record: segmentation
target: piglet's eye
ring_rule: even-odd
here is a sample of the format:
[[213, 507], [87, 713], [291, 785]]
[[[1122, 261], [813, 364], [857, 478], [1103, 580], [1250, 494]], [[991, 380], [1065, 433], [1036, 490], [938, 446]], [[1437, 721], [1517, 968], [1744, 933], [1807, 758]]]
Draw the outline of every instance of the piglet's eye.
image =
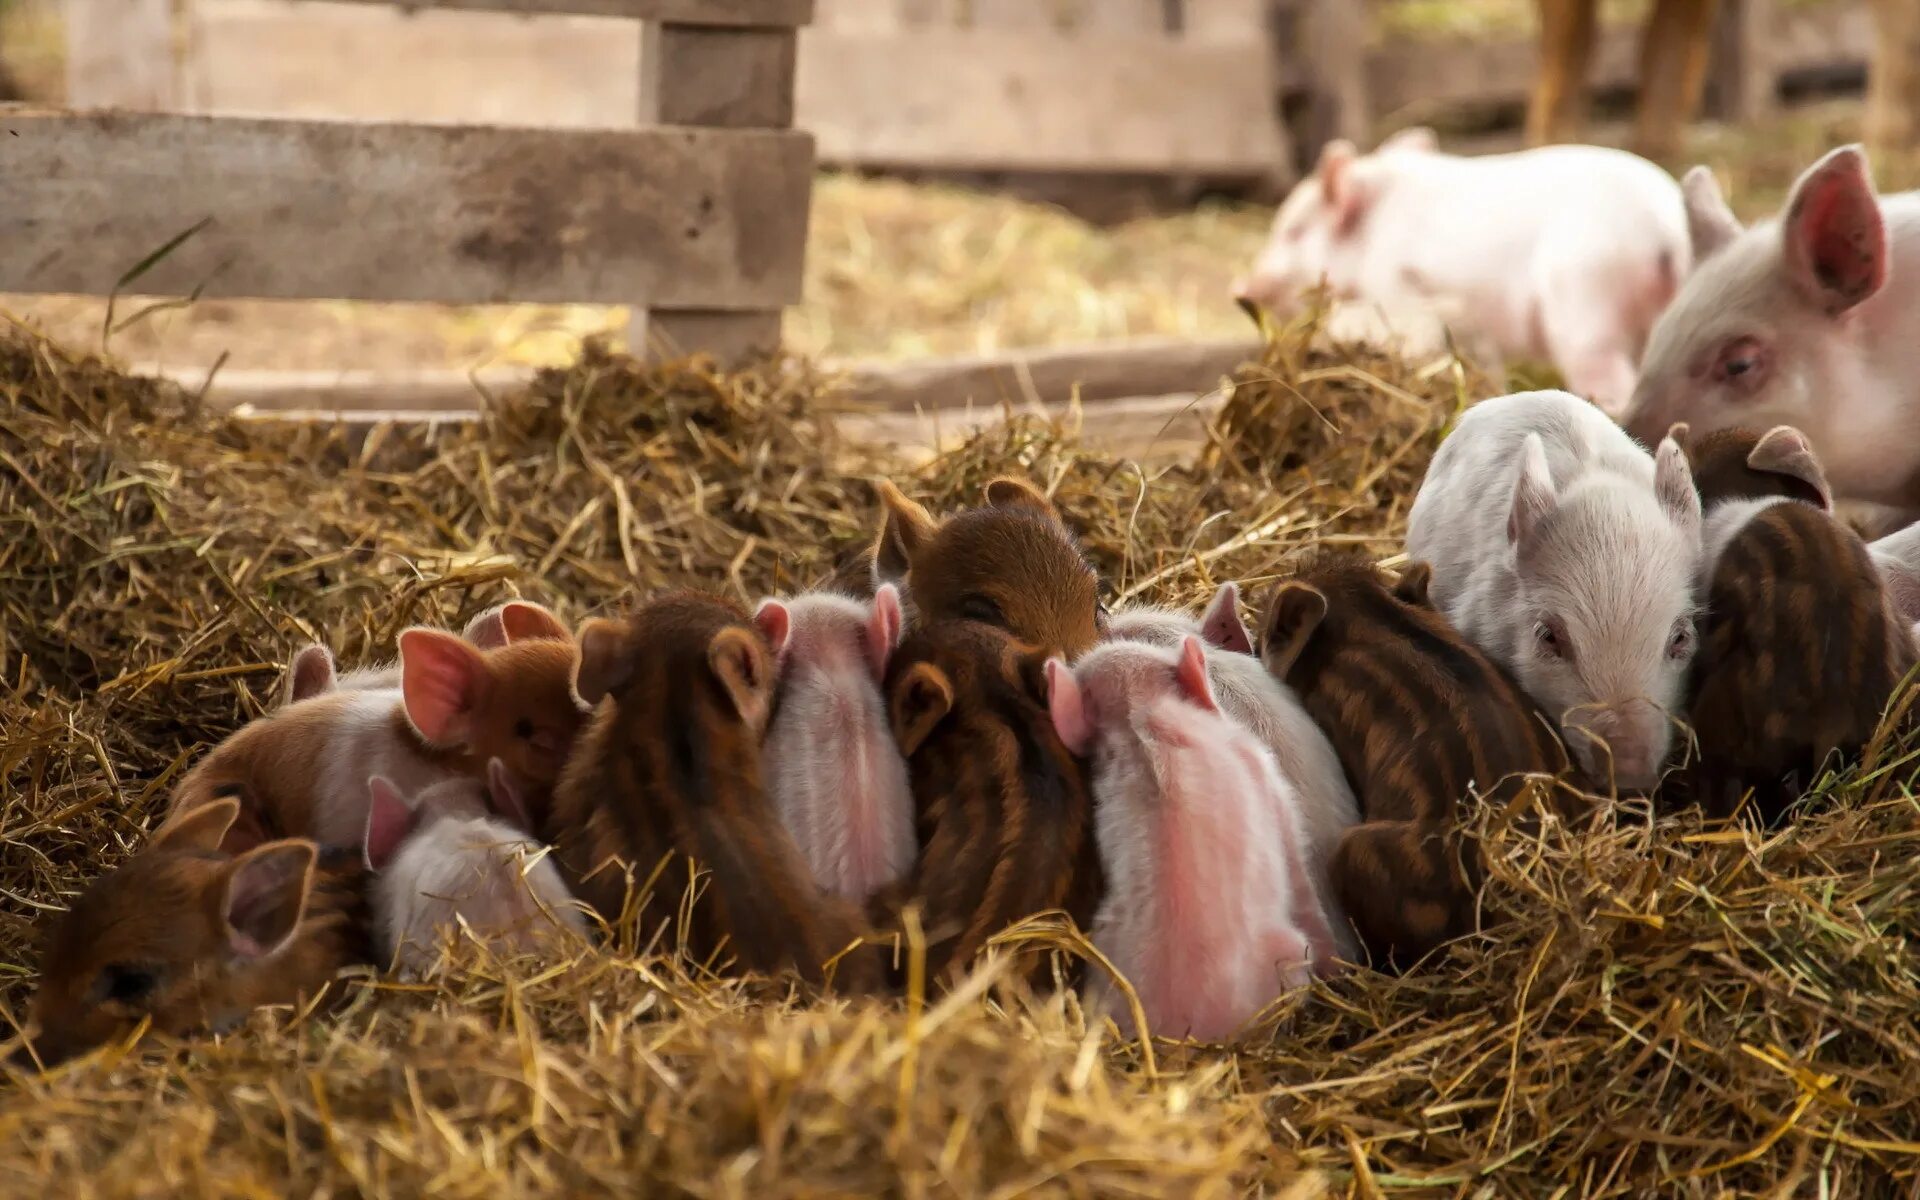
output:
[[1005, 625], [1005, 617], [999, 605], [991, 598], [977, 594], [964, 597], [960, 604], [960, 615], [966, 619], [996, 625]]
[[103, 1000], [126, 1004], [138, 1004], [149, 998], [157, 986], [158, 978], [157, 972], [149, 966], [115, 963], [104, 968], [95, 987]]
[[1556, 623], [1549, 621], [1541, 621], [1536, 624], [1535, 631], [1536, 642], [1541, 652], [1547, 656], [1563, 660], [1572, 658], [1572, 641]]
[[514, 726], [514, 736], [522, 740], [528, 740], [533, 738], [535, 732], [532, 719], [522, 718]]

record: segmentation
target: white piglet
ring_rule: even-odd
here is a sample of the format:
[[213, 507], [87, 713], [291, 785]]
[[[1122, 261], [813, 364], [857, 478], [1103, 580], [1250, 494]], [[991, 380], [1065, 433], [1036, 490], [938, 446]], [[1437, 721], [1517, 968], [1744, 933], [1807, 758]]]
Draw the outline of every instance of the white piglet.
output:
[[902, 627], [899, 593], [891, 583], [881, 585], [870, 603], [831, 593], [810, 593], [787, 600], [764, 600], [754, 616], [776, 654], [775, 710], [764, 740], [768, 796], [823, 889], [858, 903], [911, 870], [917, 851], [913, 802], [906, 764], [891, 730], [880, 683]]
[[1432, 565], [1430, 597], [1462, 633], [1508, 670], [1562, 726], [1579, 764], [1596, 784], [1638, 789], [1653, 785], [1669, 753], [1695, 643], [1696, 575], [1703, 545], [1701, 505], [1682, 449], [1669, 437], [1651, 457], [1595, 407], [1565, 392], [1542, 391], [1493, 398], [1467, 410], [1435, 456], [1411, 510], [1406, 553]]
[[[1107, 642], [1071, 668], [1056, 658], [1046, 667], [1054, 728], [1070, 751], [1091, 758], [1096, 839], [1108, 885], [1090, 931], [1093, 942], [1135, 988], [1152, 1032], [1214, 1040], [1230, 1036], [1283, 991], [1308, 981], [1316, 969], [1332, 970], [1337, 951], [1336, 922], [1315, 886], [1296, 791], [1257, 736], [1218, 709], [1199, 639], [1187, 636], [1176, 652], [1132, 642]], [[1108, 1005], [1111, 996], [1103, 980], [1093, 985], [1090, 1003]]]
[[565, 933], [584, 937], [586, 925], [559, 871], [541, 846], [519, 830], [528, 822], [524, 803], [499, 759], [490, 761], [488, 784], [466, 778], [431, 785], [410, 800], [387, 778], [372, 777], [364, 847], [367, 864], [376, 873], [371, 891], [380, 955], [404, 977], [423, 977], [438, 963], [448, 933], [463, 927], [479, 940], [507, 954], [543, 953], [557, 946]]
[[1462, 157], [1439, 153], [1430, 130], [1408, 130], [1361, 157], [1348, 142], [1329, 143], [1314, 173], [1299, 184], [1277, 211], [1269, 239], [1237, 294], [1286, 315], [1297, 309], [1307, 290], [1324, 280], [1333, 297], [1400, 312], [1423, 306], [1438, 312], [1464, 336], [1491, 342], [1507, 356], [1551, 359], [1574, 389], [1615, 412], [1626, 404], [1636, 384], [1636, 365], [1654, 322], [1686, 276], [1692, 258], [1679, 185], [1660, 167], [1623, 151], [1589, 146], [1555, 146], [1502, 155]]

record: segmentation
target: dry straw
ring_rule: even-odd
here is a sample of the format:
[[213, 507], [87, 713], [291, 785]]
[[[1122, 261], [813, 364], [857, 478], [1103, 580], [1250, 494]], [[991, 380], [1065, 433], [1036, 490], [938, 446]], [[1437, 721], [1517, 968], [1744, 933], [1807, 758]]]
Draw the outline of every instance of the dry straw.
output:
[[[1237, 1047], [1143, 1046], [1063, 997], [1025, 997], [991, 964], [954, 994], [879, 1006], [826, 1003], [663, 960], [590, 953], [551, 969], [494, 962], [471, 947], [431, 986], [344, 979], [337, 1012], [263, 1013], [239, 1033], [182, 1046], [150, 1039], [44, 1076], [13, 1070], [0, 1085], [0, 1195], [568, 1195], [605, 1190], [704, 1195], [1373, 1195], [1408, 1187], [1464, 1195], [1911, 1195], [1920, 1184], [1920, 865], [1909, 751], [1892, 740], [1822, 786], [1834, 808], [1771, 837], [1618, 805], [1584, 833], [1482, 812], [1488, 931], [1403, 979], [1360, 973], [1283, 998]], [[694, 363], [645, 370], [595, 351], [470, 425], [346, 430], [240, 423], [197, 412], [190, 396], [134, 380], [16, 330], [0, 339], [0, 1005], [17, 1019], [31, 987], [39, 918], [138, 844], [182, 764], [260, 709], [291, 649], [321, 633], [350, 661], [384, 652], [409, 621], [453, 621], [515, 592], [556, 604], [569, 619], [619, 605], [640, 588], [690, 580], [747, 597], [820, 579], [856, 555], [874, 520], [868, 475], [890, 465], [835, 441], [818, 413], [830, 386], [797, 368], [725, 377]], [[1409, 498], [1444, 425], [1481, 384], [1448, 360], [1416, 365], [1285, 336], [1243, 373], [1198, 462], [1149, 469], [1087, 450], [1067, 431], [1020, 419], [902, 478], [936, 508], [971, 502], [992, 474], [1023, 470], [1050, 488], [1120, 597], [1186, 604], [1237, 578], [1256, 596], [1299, 548], [1330, 542], [1385, 559], [1396, 553]], [[1008, 942], [1071, 944], [1044, 920]]]

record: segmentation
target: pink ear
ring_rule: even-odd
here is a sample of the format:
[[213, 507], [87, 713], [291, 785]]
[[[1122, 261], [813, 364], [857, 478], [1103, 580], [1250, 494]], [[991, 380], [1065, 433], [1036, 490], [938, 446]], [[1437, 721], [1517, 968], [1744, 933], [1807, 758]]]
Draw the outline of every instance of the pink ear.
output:
[[1176, 680], [1182, 691], [1199, 707], [1213, 711], [1218, 711], [1207, 671], [1204, 645], [1198, 637], [1189, 635], [1182, 639], [1179, 661], [1176, 668]]
[[407, 716], [426, 741], [441, 745], [459, 744], [468, 735], [471, 716], [482, 702], [491, 683], [485, 660], [472, 644], [446, 631], [415, 627], [403, 632], [399, 640], [402, 669], [402, 692]]
[[1045, 666], [1048, 689], [1049, 710], [1057, 735], [1071, 753], [1084, 757], [1090, 750], [1094, 734], [1091, 716], [1082, 691], [1072, 671], [1062, 659], [1050, 658]]
[[877, 679], [884, 676], [888, 660], [898, 642], [902, 625], [902, 614], [897, 586], [891, 583], [881, 584], [875, 593], [866, 630], [866, 648], [870, 665]]
[[323, 645], [311, 644], [297, 652], [292, 663], [286, 703], [295, 703], [334, 690], [336, 683], [335, 663], [330, 651]]
[[493, 757], [488, 763], [488, 782], [490, 806], [496, 815], [515, 824], [522, 830], [530, 834], [535, 832], [533, 821], [524, 797], [502, 760]]
[[485, 650], [498, 648], [507, 644], [508, 638], [504, 620], [505, 605], [496, 605], [478, 614], [469, 621], [462, 634], [465, 640], [477, 648]]
[[1218, 589], [1203, 616], [1201, 623], [1201, 636], [1210, 644], [1230, 652], [1252, 655], [1254, 651], [1250, 635], [1238, 612], [1238, 587], [1234, 582], [1226, 582]]
[[791, 631], [791, 612], [782, 601], [770, 598], [761, 602], [754, 615], [754, 622], [766, 638], [777, 662], [784, 662], [786, 649]]
[[1844, 146], [1830, 153], [1803, 174], [1790, 195], [1783, 224], [1785, 256], [1790, 275], [1803, 292], [1831, 314], [1843, 312], [1878, 292], [1886, 280], [1888, 257], [1884, 220], [1868, 174], [1865, 157], [1858, 146]]
[[369, 779], [370, 804], [363, 839], [363, 851], [368, 868], [377, 871], [384, 869], [417, 823], [417, 813], [401, 794], [393, 782], [383, 777], [376, 776]]
[[527, 601], [511, 601], [502, 607], [500, 615], [505, 641], [509, 643], [537, 640], [557, 640], [569, 642], [573, 640], [572, 634], [557, 616], [543, 606]]

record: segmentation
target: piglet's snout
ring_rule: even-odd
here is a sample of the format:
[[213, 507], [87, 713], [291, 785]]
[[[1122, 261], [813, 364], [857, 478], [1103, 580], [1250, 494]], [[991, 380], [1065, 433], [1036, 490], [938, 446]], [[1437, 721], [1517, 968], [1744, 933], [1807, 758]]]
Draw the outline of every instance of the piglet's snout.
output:
[[1581, 706], [1568, 711], [1562, 721], [1572, 749], [1589, 778], [1598, 785], [1611, 784], [1619, 788], [1644, 789], [1654, 785], [1671, 743], [1671, 731], [1664, 711], [1649, 700], [1637, 698], [1606, 705]]

